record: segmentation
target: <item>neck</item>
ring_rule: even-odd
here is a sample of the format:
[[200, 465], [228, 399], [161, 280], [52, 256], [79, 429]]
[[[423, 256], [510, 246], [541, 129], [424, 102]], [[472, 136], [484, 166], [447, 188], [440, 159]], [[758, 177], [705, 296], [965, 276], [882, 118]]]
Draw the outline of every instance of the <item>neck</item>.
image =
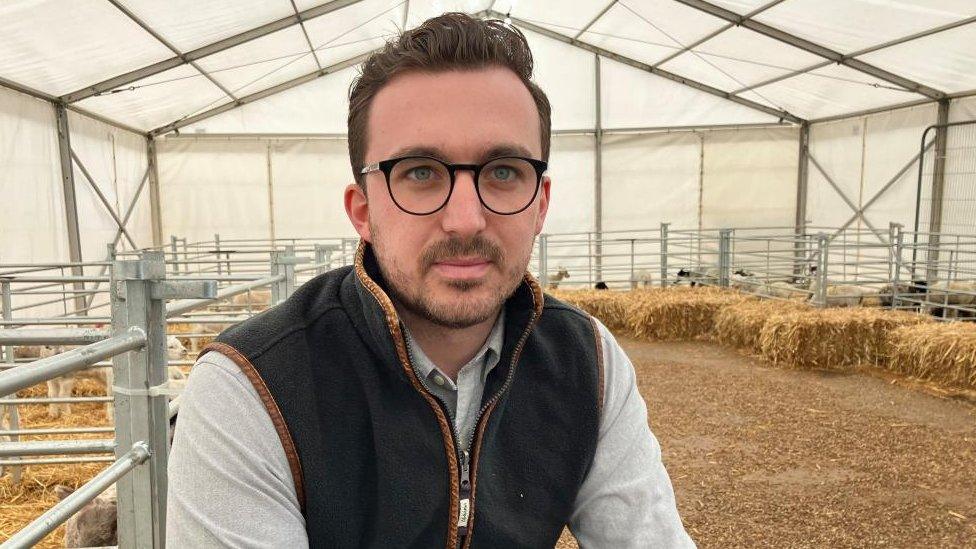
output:
[[444, 373], [456, 381], [459, 370], [472, 359], [485, 343], [498, 317], [500, 310], [481, 323], [465, 328], [448, 328], [434, 323], [407, 310], [398, 303], [395, 303], [401, 319], [409, 330], [411, 335], [427, 357]]

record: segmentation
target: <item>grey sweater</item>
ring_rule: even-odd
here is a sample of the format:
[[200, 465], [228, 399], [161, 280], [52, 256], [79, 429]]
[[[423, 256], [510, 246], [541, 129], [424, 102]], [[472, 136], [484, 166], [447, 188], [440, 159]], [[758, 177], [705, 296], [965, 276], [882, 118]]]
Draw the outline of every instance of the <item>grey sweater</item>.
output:
[[[286, 547], [296, 549], [309, 546], [288, 462], [274, 427], [255, 389], [236, 365], [226, 356], [211, 351], [200, 358], [194, 366], [181, 400], [179, 421], [169, 462], [167, 541], [171, 547]], [[591, 468], [578, 495], [569, 527], [584, 548], [694, 547], [678, 516], [671, 484], [662, 462], [660, 446], [648, 427], [646, 406], [638, 391], [633, 365], [608, 330], [599, 323], [605, 363], [605, 395], [597, 448]], [[463, 413], [467, 403], [480, 401], [486, 371], [494, 365], [501, 341], [499, 323], [478, 355], [461, 370], [456, 385], [446, 378], [437, 383], [438, 372], [417, 344], [412, 346], [415, 361], [438, 394], [449, 402], [458, 432], [470, 432], [475, 414]]]

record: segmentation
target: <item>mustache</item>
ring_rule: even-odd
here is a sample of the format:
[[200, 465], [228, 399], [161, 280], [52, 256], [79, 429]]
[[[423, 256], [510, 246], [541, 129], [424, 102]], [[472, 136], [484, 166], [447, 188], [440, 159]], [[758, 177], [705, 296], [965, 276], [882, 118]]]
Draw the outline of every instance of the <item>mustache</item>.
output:
[[504, 257], [502, 250], [498, 245], [481, 236], [476, 236], [467, 240], [454, 237], [433, 244], [423, 251], [420, 258], [423, 271], [429, 270], [434, 264], [446, 259], [462, 256], [475, 256], [482, 257], [497, 264], [501, 263]]

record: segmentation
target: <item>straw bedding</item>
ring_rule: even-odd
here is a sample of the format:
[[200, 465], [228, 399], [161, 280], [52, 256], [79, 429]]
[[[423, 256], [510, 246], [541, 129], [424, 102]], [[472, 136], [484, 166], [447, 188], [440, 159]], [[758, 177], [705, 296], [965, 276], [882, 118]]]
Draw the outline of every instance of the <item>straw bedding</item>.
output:
[[764, 322], [758, 337], [761, 356], [773, 364], [793, 368], [849, 371], [861, 365], [883, 366], [886, 361], [886, 333], [895, 328], [929, 322], [927, 318], [912, 313], [864, 308], [814, 309], [772, 315]]
[[761, 352], [760, 333], [764, 325], [771, 316], [810, 311], [811, 307], [806, 305], [788, 301], [769, 300], [765, 301], [748, 300], [723, 307], [716, 313], [714, 321], [714, 337], [720, 343], [727, 346], [744, 350], [756, 355]]
[[892, 371], [935, 382], [941, 385], [972, 390], [976, 390], [976, 323], [947, 322], [945, 323], [930, 323], [901, 327], [891, 330], [887, 335], [887, 342], [889, 351], [888, 366]]

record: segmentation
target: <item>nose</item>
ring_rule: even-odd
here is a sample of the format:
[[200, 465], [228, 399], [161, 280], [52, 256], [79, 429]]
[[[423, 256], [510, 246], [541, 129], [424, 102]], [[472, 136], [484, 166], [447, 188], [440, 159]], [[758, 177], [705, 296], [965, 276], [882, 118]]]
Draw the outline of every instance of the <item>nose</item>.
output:
[[441, 220], [442, 228], [445, 232], [454, 234], [462, 238], [474, 236], [484, 230], [486, 223], [486, 212], [479, 198], [474, 182], [474, 172], [467, 170], [460, 170], [456, 172], [454, 188], [449, 201], [444, 207]]

